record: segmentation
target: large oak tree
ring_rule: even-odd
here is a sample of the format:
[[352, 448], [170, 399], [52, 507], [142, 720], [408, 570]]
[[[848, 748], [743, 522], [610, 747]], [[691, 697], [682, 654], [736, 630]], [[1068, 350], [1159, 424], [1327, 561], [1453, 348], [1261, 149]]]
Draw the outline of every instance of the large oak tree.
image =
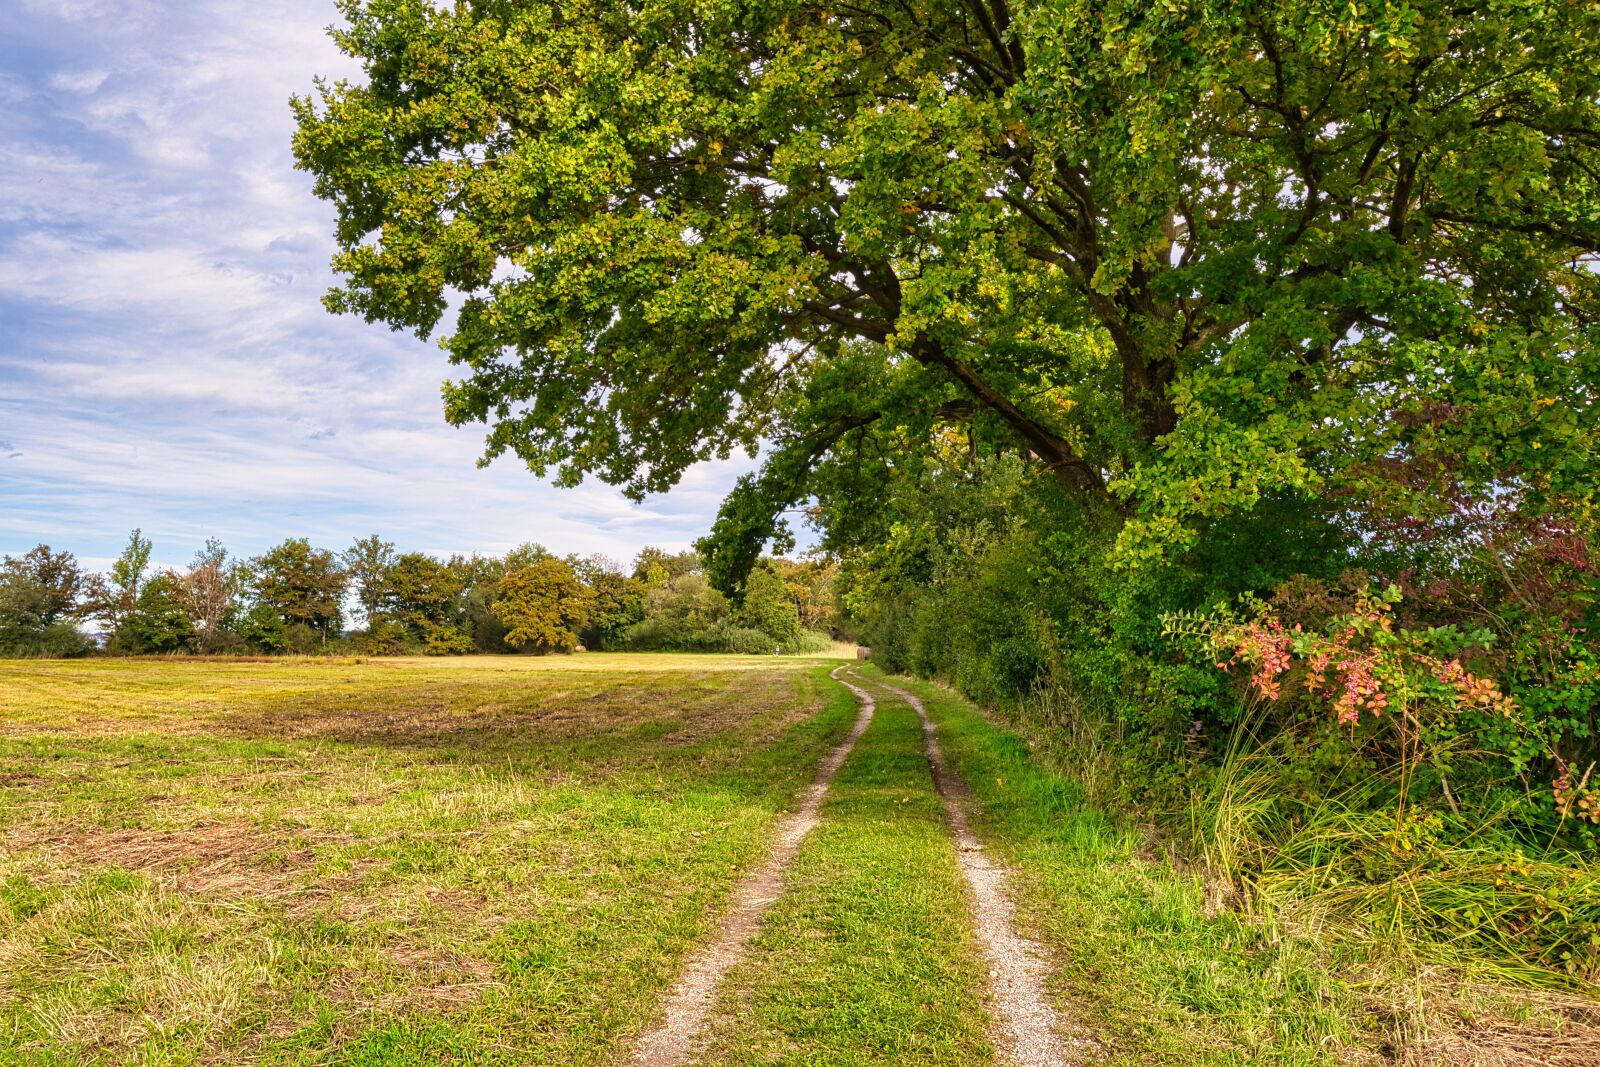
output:
[[1409, 514], [1426, 511], [1442, 480], [1568, 512], [1592, 506], [1600, 220], [1600, 9], [1584, 0], [1053, 1], [581, 0], [561, 2], [346, 0], [337, 39], [365, 73], [297, 100], [296, 156], [338, 210], [335, 309], [427, 335], [449, 317], [444, 344], [465, 375], [445, 389], [448, 419], [489, 424], [488, 456], [509, 452], [569, 483], [591, 473], [638, 494], [669, 488], [693, 461], [770, 443], [767, 464], [730, 498], [711, 546], [713, 577], [736, 587], [783, 510], [815, 493], [863, 493], [856, 460], [905, 465], [955, 435], [1028, 455], [1134, 554], [1188, 540], [1205, 521], [1274, 492], [1352, 492]]

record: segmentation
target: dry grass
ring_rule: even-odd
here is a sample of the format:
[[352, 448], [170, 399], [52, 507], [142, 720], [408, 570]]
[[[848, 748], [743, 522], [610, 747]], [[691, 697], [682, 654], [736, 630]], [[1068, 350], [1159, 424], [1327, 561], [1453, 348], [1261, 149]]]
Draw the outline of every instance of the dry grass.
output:
[[350, 662], [120, 661], [0, 665], [0, 1061], [95, 1063], [170, 1062], [440, 1061], [470, 1050], [475, 1061], [603, 1063], [626, 1041], [742, 868], [760, 855], [773, 822], [850, 716], [822, 713], [817, 666], [760, 658], [582, 656], [557, 659]]
[[1563, 994], [1520, 990], [1506, 993], [1506, 1004], [1484, 1012], [1457, 1011], [1433, 1031], [1413, 1034], [1400, 1061], [1406, 1067], [1593, 1067], [1600, 1059], [1600, 1004]]

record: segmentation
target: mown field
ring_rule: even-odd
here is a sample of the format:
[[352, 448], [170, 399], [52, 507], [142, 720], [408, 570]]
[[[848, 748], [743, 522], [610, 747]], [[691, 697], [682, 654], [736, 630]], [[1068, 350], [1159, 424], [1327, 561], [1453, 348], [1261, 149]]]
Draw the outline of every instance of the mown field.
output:
[[[768, 852], [776, 822], [857, 716], [854, 698], [827, 676], [830, 660], [588, 654], [576, 657], [346, 662], [104, 661], [0, 663], [0, 1063], [585, 1064], [622, 1063], [738, 883]], [[1558, 1001], [1458, 984], [1457, 977], [1331, 948], [1308, 931], [1229, 911], [1197, 876], [1157, 855], [1138, 827], [1090, 808], [1070, 777], [1044, 767], [1024, 742], [945, 690], [919, 685], [952, 767], [970, 784], [974, 829], [1014, 871], [1020, 921], [1049, 955], [1050, 988], [1080, 1062], [1121, 1064], [1600, 1063], [1594, 1015], [1576, 997]], [[972, 1064], [994, 1062], [985, 972], [948, 829], [923, 758], [917, 717], [868, 673], [879, 712], [840, 771], [759, 932], [724, 983], [692, 1061], [719, 1064]]]
[[770, 824], [854, 714], [849, 700], [827, 699], [815, 661], [586, 656], [580, 658], [348, 663], [86, 662], [0, 665], [0, 1059], [43, 1063], [228, 1061], [386, 1063], [465, 1058], [605, 1063], [633, 1031], [733, 880], [762, 852]]

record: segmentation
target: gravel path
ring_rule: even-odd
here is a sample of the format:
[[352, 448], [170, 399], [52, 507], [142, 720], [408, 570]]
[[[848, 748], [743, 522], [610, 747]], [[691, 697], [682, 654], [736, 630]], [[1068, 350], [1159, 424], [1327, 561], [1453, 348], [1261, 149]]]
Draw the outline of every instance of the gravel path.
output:
[[[1007, 891], [1007, 869], [989, 858], [969, 827], [962, 800], [967, 787], [944, 763], [934, 728], [919, 698], [901, 688], [877, 682], [884, 689], [905, 701], [916, 711], [922, 723], [925, 751], [957, 844], [960, 866], [972, 892], [976, 930], [989, 964], [991, 989], [997, 1011], [996, 1044], [1004, 1060], [1019, 1067], [1063, 1067], [1073, 1062], [1059, 1033], [1064, 1029], [1045, 991], [1046, 964], [1035, 944], [1017, 933], [1014, 905]], [[866, 691], [844, 681], [870, 709], [872, 698]]]
[[862, 708], [849, 736], [824, 759], [814, 780], [802, 795], [800, 809], [780, 822], [776, 846], [768, 859], [739, 886], [712, 942], [692, 956], [666, 1002], [664, 1020], [641, 1036], [629, 1063], [643, 1067], [674, 1067], [687, 1062], [693, 1039], [704, 1026], [722, 977], [741, 957], [767, 909], [779, 894], [783, 875], [807, 834], [819, 823], [819, 808], [834, 777], [872, 720], [875, 704], [870, 694], [839, 677], [840, 667], [831, 675], [854, 691]]

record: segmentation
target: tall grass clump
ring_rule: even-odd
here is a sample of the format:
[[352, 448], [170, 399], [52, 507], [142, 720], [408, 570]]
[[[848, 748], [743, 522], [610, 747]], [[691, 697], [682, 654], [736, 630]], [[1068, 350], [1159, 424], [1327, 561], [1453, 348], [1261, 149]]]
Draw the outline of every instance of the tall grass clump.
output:
[[1600, 978], [1600, 866], [1593, 861], [1588, 783], [1538, 785], [1531, 772], [1540, 754], [1560, 765], [1553, 739], [1521, 703], [1463, 662], [1477, 637], [1452, 628], [1406, 629], [1393, 616], [1401, 595], [1393, 589], [1357, 596], [1353, 610], [1318, 632], [1287, 625], [1265, 604], [1240, 618], [1174, 614], [1166, 620], [1169, 633], [1196, 639], [1200, 651], [1244, 675], [1240, 713], [1214, 765], [1197, 779], [1184, 810], [1187, 834], [1209, 875], [1251, 904], [1356, 938], [1369, 937], [1401, 951], [1486, 967], [1504, 978], [1545, 986], [1593, 986]]

